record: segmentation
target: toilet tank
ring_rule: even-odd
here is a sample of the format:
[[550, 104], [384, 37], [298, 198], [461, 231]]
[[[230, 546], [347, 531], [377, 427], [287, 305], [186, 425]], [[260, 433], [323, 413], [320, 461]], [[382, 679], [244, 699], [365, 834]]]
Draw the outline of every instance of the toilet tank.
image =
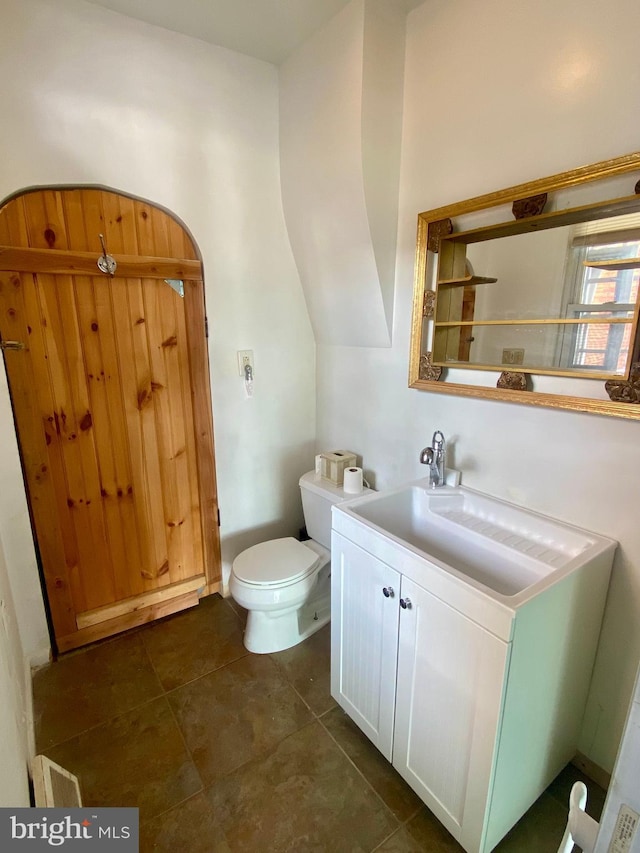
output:
[[[309, 537], [329, 550], [331, 545], [331, 507], [340, 502], [358, 496], [353, 494], [345, 494], [344, 489], [321, 477], [314, 470], [303, 475], [299, 480], [305, 523]], [[364, 489], [362, 494], [370, 490]]]

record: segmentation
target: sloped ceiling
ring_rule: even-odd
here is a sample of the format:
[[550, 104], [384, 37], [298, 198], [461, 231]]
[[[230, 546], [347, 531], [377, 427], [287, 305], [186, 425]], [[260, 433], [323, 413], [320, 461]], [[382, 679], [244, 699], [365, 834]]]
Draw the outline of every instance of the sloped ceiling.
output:
[[406, 13], [382, 0], [353, 0], [280, 66], [280, 140], [282, 201], [289, 236], [317, 343], [331, 346], [386, 347], [391, 345], [395, 269]]
[[[279, 65], [301, 44], [339, 12], [351, 0], [87, 0], [92, 3], [133, 18]], [[386, 0], [390, 5], [399, 7], [406, 12], [420, 4], [424, 0]]]

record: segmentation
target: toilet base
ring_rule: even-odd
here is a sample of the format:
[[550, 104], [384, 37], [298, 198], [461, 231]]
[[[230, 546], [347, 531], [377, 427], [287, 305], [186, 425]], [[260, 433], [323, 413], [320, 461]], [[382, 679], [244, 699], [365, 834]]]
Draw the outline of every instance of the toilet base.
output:
[[243, 644], [251, 652], [258, 654], [272, 653], [291, 648], [311, 636], [330, 621], [330, 578], [326, 577], [319, 584], [311, 598], [298, 608], [291, 608], [285, 611], [265, 611], [253, 610], [248, 612]]

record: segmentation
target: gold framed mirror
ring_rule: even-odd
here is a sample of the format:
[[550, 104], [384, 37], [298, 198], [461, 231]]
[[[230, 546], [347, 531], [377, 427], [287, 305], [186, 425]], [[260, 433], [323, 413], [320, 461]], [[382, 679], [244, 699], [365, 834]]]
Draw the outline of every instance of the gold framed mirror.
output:
[[640, 156], [637, 152], [418, 214], [418, 222], [409, 377], [409, 387], [435, 392], [486, 398], [640, 419]]

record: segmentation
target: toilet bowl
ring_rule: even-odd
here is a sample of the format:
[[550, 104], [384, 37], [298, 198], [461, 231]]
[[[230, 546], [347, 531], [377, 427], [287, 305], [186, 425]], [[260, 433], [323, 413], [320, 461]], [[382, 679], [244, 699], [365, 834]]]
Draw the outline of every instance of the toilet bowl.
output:
[[300, 484], [305, 522], [310, 539], [303, 541], [288, 537], [271, 540], [253, 546], [240, 553], [233, 562], [229, 586], [233, 599], [248, 611], [244, 640], [245, 647], [253, 653], [270, 653], [290, 648], [310, 636], [326, 624], [330, 618], [330, 560], [331, 506], [355, 495], [345, 494], [342, 488], [322, 478], [313, 471], [301, 476]]

